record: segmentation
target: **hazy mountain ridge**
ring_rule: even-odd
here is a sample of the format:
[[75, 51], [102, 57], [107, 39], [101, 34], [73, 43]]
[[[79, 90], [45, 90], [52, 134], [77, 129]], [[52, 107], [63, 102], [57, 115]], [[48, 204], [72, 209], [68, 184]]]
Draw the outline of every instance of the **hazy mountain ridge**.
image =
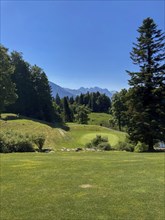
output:
[[111, 98], [116, 91], [110, 91], [107, 89], [103, 89], [99, 87], [95, 87], [89, 88], [80, 87], [79, 89], [74, 89], [64, 88], [52, 82], [49, 82], [50, 87], [51, 85], [52, 93], [52, 94], [54, 98], [58, 92], [59, 95], [61, 99], [62, 98], [66, 96], [71, 97], [77, 97], [75, 96], [82, 94], [80, 93], [85, 94], [88, 92], [90, 93], [95, 92], [100, 92], [101, 94], [105, 94], [109, 97]]

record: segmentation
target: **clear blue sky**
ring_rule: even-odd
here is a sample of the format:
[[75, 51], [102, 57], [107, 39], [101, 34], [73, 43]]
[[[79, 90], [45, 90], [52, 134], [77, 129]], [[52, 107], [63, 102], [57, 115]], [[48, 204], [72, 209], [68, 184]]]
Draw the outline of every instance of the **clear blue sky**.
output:
[[119, 90], [122, 88], [128, 88], [128, 76], [125, 70], [136, 70], [130, 59], [129, 54], [132, 48], [132, 43], [136, 41], [136, 37], [138, 36], [137, 29], [142, 23], [143, 19], [147, 17], [152, 17], [160, 29], [164, 29], [164, 10], [165, 4], [163, 0], [123, 1], [118, 1], [59, 1], [27, 1], [29, 0], [20, 1], [12, 0], [14, 1], [1, 0], [1, 43], [11, 51], [14, 50], [22, 52], [25, 60], [32, 64], [36, 64], [42, 68], [47, 75], [49, 80], [61, 86], [71, 88], [79, 88], [80, 86], [89, 87], [97, 86], [111, 90]]

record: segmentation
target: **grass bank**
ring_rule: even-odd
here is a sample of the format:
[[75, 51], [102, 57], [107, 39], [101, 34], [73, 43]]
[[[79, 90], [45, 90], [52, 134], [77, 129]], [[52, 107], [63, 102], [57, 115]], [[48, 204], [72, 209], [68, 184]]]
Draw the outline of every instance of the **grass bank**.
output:
[[91, 140], [97, 135], [107, 136], [109, 139], [110, 144], [113, 146], [120, 140], [121, 141], [125, 139], [126, 134], [123, 132], [121, 132], [110, 129], [97, 125], [82, 125], [74, 123], [67, 123], [65, 126], [60, 124], [53, 124], [45, 123], [42, 121], [38, 121], [33, 119], [27, 118], [22, 117], [18, 118], [13, 114], [2, 114], [2, 118], [7, 120], [0, 120], [0, 125], [1, 131], [7, 131], [12, 130], [21, 134], [27, 134], [31, 135], [36, 134], [42, 134], [46, 137], [46, 141], [44, 147], [46, 148], [50, 148], [58, 150], [62, 148], [62, 147], [71, 148], [84, 147], [85, 144]]

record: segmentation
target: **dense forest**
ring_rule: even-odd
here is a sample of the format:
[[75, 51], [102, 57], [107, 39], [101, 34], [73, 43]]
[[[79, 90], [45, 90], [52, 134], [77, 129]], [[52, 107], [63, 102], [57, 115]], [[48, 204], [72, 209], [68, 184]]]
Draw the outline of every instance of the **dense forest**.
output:
[[112, 100], [104, 94], [100, 94], [99, 92], [93, 93], [82, 94], [74, 98], [65, 97], [60, 99], [59, 95], [52, 97], [48, 79], [44, 71], [36, 65], [33, 66], [23, 59], [22, 53], [15, 51], [9, 53], [8, 49], [1, 44], [0, 49], [0, 113], [5, 112], [10, 112], [53, 123], [58, 122], [77, 122], [83, 124], [87, 124], [89, 119], [87, 115], [91, 112], [103, 112], [113, 115], [113, 122], [117, 125], [119, 130], [125, 129], [129, 136], [130, 141], [137, 143], [139, 140], [149, 146], [149, 151], [153, 151], [154, 144], [160, 141], [165, 141], [165, 66], [164, 62], [165, 56], [164, 50], [165, 44], [164, 42], [165, 36], [150, 17], [143, 21], [142, 25], [138, 30], [138, 36], [137, 41], [134, 45], [130, 56], [134, 64], [138, 66], [139, 70], [138, 72], [127, 71], [130, 77], [129, 83], [130, 87], [128, 90], [123, 89], [112, 97]]

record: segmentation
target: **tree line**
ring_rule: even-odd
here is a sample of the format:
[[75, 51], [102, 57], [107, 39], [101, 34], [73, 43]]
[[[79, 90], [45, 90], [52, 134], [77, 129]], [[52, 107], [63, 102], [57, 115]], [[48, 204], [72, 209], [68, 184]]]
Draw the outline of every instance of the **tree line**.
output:
[[65, 97], [61, 100], [57, 93], [57, 95], [54, 99], [51, 94], [51, 89], [49, 85], [47, 77], [45, 73], [41, 68], [36, 65], [33, 66], [23, 59], [22, 53], [15, 51], [8, 53], [8, 49], [1, 45], [0, 48], [1, 61], [0, 66], [1, 70], [0, 81], [0, 113], [4, 111], [6, 112], [10, 112], [50, 122], [71, 122], [76, 121], [80, 123], [87, 123], [88, 119], [88, 114], [90, 111], [95, 112], [104, 112], [108, 113], [111, 106], [111, 102], [110, 98], [105, 95], [98, 92], [94, 93], [81, 94], [75, 98], [71, 97], [72, 98]]
[[51, 90], [49, 86], [47, 77], [45, 73], [41, 68], [36, 65], [33, 66], [31, 65], [23, 59], [22, 54], [15, 51], [11, 52], [11, 54], [8, 53], [8, 49], [1, 45], [0, 48], [0, 57], [1, 55], [0, 67], [1, 71], [0, 80], [0, 113], [4, 111], [8, 112], [12, 112], [18, 114], [51, 122], [55, 117], [55, 112], [53, 106], [51, 94]]
[[54, 107], [58, 113], [60, 119], [60, 115], [64, 122], [71, 122], [75, 121], [82, 124], [87, 124], [88, 120], [89, 120], [88, 115], [91, 112], [110, 113], [111, 109], [111, 101], [109, 97], [104, 94], [100, 94], [99, 92], [93, 93], [91, 93], [87, 92], [89, 93], [79, 95], [74, 98], [75, 97], [68, 97], [60, 98], [58, 94], [56, 96], [53, 100], [54, 106]]

